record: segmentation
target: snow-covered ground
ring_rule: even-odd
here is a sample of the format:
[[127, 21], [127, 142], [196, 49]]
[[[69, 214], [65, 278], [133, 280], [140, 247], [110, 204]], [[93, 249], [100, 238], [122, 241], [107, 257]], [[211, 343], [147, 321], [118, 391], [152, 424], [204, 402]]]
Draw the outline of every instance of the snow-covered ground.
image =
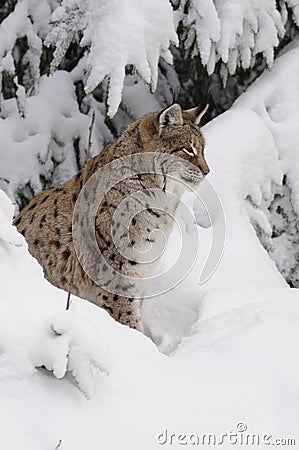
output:
[[[271, 235], [271, 223], [267, 206], [282, 182], [283, 175], [287, 175], [292, 189], [292, 204], [299, 213], [298, 163], [299, 86], [299, 47], [293, 47], [276, 61], [272, 72], [264, 74], [233, 107], [203, 128], [207, 143], [206, 155], [212, 171], [209, 177], [221, 200], [226, 220], [226, 241], [223, 256], [215, 273], [206, 283], [200, 285], [198, 281], [211, 245], [212, 229], [203, 227], [205, 219], [199, 205], [194, 201], [194, 208], [200, 239], [200, 256], [191, 273], [178, 287], [158, 298], [146, 300], [143, 310], [144, 322], [157, 345], [147, 337], [115, 322], [101, 309], [80, 299], [74, 299], [70, 311], [65, 312], [66, 294], [43, 280], [42, 270], [28, 253], [24, 240], [10, 226], [14, 208], [3, 192], [0, 197], [1, 228], [0, 233], [0, 393], [1, 422], [0, 448], [7, 450], [113, 450], [149, 450], [160, 448], [213, 447], [200, 444], [204, 434], [214, 434], [218, 448], [242, 448], [248, 434], [252, 448], [278, 445], [277, 439], [296, 439], [295, 446], [280, 440], [284, 448], [299, 448], [299, 289], [290, 289], [259, 239], [252, 224], [257, 223], [266, 234]], [[173, 231], [162, 265], [168, 263], [179, 236]], [[220, 212], [212, 208], [213, 228], [222, 217]], [[204, 183], [200, 189], [201, 197], [206, 198]], [[184, 201], [192, 202], [188, 193]]]

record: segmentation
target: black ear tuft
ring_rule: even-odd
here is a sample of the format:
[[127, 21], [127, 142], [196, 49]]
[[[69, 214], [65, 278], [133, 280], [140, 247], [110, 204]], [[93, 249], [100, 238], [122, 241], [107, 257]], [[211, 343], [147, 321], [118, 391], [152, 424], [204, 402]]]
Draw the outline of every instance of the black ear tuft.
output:
[[194, 122], [196, 125], [199, 124], [201, 119], [207, 111], [209, 107], [209, 106], [208, 102], [204, 107], [203, 109], [199, 108], [198, 114], [195, 119]]
[[184, 111], [184, 113], [188, 115], [190, 120], [195, 124], [197, 125], [199, 124], [201, 119], [208, 109], [209, 108], [209, 104], [207, 103], [208, 104], [201, 105], [197, 107]]
[[160, 113], [159, 118], [159, 132], [160, 136], [161, 134], [166, 127], [171, 126], [179, 126], [183, 125], [183, 121], [182, 112], [181, 108], [179, 104], [175, 103]]

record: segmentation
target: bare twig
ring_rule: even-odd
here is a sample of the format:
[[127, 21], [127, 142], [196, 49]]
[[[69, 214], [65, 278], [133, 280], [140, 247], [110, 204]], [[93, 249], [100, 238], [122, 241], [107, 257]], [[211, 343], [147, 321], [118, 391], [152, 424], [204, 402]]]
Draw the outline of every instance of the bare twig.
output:
[[[90, 151], [92, 144], [92, 133], [95, 120], [95, 111], [93, 111], [92, 116], [91, 122], [89, 128], [88, 144], [87, 148], [86, 153], [85, 163], [83, 171], [83, 179], [81, 189], [82, 189], [85, 184], [87, 176], [87, 164], [90, 157]], [[66, 310], [69, 310], [71, 301], [71, 289], [72, 287], [77, 260], [76, 261], [75, 251], [73, 254], [72, 267], [71, 276], [68, 289], [67, 301], [66, 306]]]

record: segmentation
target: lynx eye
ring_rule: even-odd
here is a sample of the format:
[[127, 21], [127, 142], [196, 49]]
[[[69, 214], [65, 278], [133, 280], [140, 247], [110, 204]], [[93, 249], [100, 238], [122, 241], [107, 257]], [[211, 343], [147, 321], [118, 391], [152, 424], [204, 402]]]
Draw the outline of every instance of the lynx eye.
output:
[[191, 144], [191, 149], [182, 148], [184, 149], [182, 149], [187, 155], [192, 156], [197, 156], [197, 149], [192, 145]]

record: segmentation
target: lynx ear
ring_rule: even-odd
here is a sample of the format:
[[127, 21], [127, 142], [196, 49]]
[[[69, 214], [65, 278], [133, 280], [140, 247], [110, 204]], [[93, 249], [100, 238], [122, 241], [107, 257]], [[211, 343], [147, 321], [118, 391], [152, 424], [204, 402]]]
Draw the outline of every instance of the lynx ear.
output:
[[159, 132], [160, 136], [163, 130], [164, 129], [169, 126], [179, 126], [183, 125], [183, 121], [182, 112], [181, 108], [179, 104], [175, 103], [160, 113], [159, 118]]
[[188, 114], [193, 123], [197, 125], [199, 124], [201, 119], [208, 109], [209, 108], [209, 104], [206, 104], [206, 105], [203, 109], [202, 106], [197, 107], [184, 111], [184, 112]]

